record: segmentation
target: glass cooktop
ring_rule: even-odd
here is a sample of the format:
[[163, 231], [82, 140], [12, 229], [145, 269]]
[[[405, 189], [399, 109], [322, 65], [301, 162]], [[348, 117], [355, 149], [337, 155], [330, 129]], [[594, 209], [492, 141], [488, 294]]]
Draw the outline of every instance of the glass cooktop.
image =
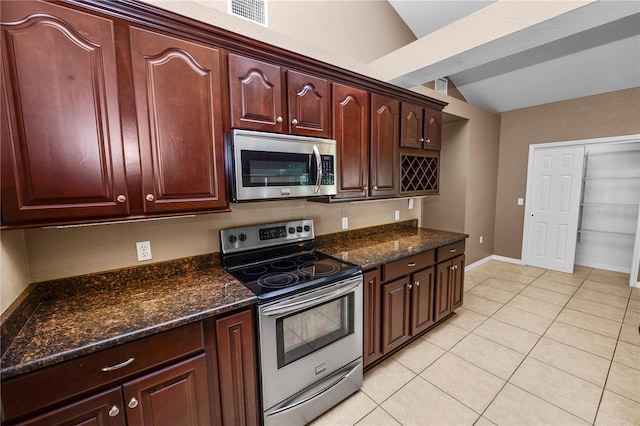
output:
[[361, 272], [358, 266], [337, 259], [317, 251], [312, 251], [305, 253], [297, 254], [253, 264], [237, 266], [228, 270], [231, 274], [246, 285], [260, 300], [271, 299], [281, 296], [291, 294], [310, 289], [323, 284], [340, 280]]

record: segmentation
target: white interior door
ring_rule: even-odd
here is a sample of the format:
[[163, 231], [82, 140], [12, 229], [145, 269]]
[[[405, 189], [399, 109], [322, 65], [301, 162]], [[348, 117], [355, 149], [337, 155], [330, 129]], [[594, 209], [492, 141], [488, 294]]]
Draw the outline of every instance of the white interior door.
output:
[[547, 269], [570, 273], [573, 272], [578, 224], [585, 148], [582, 146], [535, 149], [534, 154], [531, 201], [528, 209], [530, 213], [527, 254], [527, 264]]

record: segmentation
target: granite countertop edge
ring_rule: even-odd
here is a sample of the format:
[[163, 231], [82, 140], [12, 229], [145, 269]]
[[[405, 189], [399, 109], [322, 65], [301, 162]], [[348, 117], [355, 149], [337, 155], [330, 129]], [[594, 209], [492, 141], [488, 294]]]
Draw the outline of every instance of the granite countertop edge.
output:
[[[219, 253], [212, 253], [191, 258], [153, 264], [146, 267], [136, 267], [43, 283], [32, 284], [10, 309], [2, 314], [2, 365], [0, 369], [0, 379], [4, 380], [109, 348], [240, 308], [253, 305], [258, 298], [219, 266]], [[126, 323], [118, 325], [122, 331], [104, 338], [88, 339], [86, 343], [72, 348], [59, 343], [60, 350], [26, 360], [20, 358], [28, 357], [14, 346], [14, 358], [6, 357], [14, 345], [28, 345], [30, 334], [24, 331], [28, 322], [37, 322], [37, 309], [55, 309], [53, 301], [81, 299], [85, 296], [82, 291], [96, 292], [112, 290], [120, 282], [134, 282], [133, 288], [138, 290], [152, 280], [156, 291], [164, 285], [174, 288], [188, 282], [192, 293], [198, 288], [198, 279], [206, 282], [202, 286], [231, 287], [230, 293], [219, 305], [214, 303], [208, 308], [195, 307], [192, 311], [187, 310], [174, 317], [172, 312], [166, 313], [161, 321], [148, 325], [140, 321], [129, 328]], [[358, 265], [365, 271], [372, 269], [389, 262], [466, 239], [468, 234], [418, 228], [416, 220], [398, 223], [320, 236], [316, 236], [316, 249], [322, 252]], [[36, 325], [31, 324], [31, 334], [36, 335]], [[55, 315], [48, 314], [54, 319], [50, 321], [55, 324]], [[72, 313], [77, 314], [73, 309], [69, 308]]]

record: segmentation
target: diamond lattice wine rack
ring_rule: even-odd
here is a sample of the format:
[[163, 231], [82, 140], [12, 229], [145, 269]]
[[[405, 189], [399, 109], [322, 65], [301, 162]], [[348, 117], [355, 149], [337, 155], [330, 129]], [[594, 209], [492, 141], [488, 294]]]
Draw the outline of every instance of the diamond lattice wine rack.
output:
[[401, 192], [420, 192], [437, 193], [439, 189], [439, 156], [422, 156], [408, 155], [402, 154], [402, 167]]

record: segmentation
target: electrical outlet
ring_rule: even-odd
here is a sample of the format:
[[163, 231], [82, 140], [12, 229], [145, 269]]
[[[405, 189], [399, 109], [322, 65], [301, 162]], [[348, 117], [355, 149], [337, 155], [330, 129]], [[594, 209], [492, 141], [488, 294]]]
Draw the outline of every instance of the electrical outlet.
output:
[[400, 212], [399, 210], [395, 210], [394, 215], [394, 220], [397, 221], [400, 219]]
[[343, 229], [348, 229], [348, 217], [343, 217], [342, 220], [342, 229], [345, 230]]
[[408, 209], [410, 210], [414, 208], [414, 199], [410, 198], [408, 201]]
[[524, 205], [524, 198], [517, 198], [517, 205], [521, 206]]
[[482, 244], [483, 242], [483, 236], [480, 236], [479, 239], [479, 243]]
[[141, 242], [136, 242], [136, 246], [137, 254], [138, 261], [143, 261], [150, 260], [152, 259], [152, 255], [151, 250], [150, 241], [143, 241]]

